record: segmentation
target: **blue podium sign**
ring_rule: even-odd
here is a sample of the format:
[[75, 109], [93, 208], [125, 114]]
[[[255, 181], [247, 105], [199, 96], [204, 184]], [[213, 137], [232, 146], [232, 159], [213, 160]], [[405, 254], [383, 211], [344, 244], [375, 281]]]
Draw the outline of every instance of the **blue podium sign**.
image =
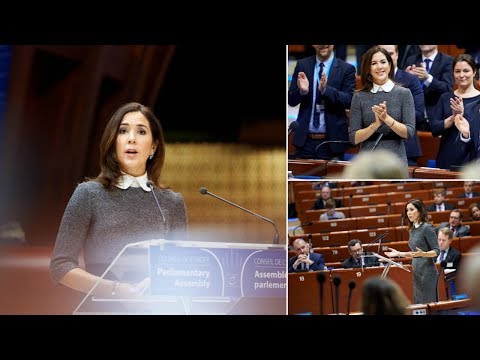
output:
[[152, 295], [201, 296], [216, 297], [286, 297], [286, 250], [282, 248], [270, 248], [266, 245], [251, 244], [251, 248], [240, 247], [236, 244], [216, 246], [209, 242], [206, 246], [192, 247], [168, 244], [151, 245], [149, 249], [150, 288]]

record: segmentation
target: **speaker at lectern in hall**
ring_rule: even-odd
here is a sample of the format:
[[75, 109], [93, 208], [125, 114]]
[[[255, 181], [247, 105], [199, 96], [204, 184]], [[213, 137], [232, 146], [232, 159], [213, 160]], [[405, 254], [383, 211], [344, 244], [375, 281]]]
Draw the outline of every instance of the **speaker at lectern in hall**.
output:
[[257, 314], [282, 315], [286, 314], [286, 246], [274, 244], [175, 241], [160, 239], [155, 239], [126, 245], [103, 274], [97, 284], [103, 279], [116, 279], [121, 282], [138, 281], [146, 280], [149, 284], [143, 292], [121, 297], [115, 293], [99, 296], [95, 294], [96, 285], [82, 300], [75, 310], [74, 314], [243, 314]]

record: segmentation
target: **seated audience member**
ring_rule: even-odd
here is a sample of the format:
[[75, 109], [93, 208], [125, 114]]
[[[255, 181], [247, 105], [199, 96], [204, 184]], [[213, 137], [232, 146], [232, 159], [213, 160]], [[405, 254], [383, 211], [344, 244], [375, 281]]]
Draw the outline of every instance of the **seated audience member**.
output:
[[477, 253], [476, 255], [472, 255], [465, 258], [462, 263], [462, 268], [458, 275], [459, 277], [457, 282], [459, 291], [467, 293], [472, 302], [472, 310], [480, 311], [480, 245], [478, 245], [471, 250], [472, 253]]
[[352, 159], [351, 164], [345, 167], [341, 178], [348, 179], [408, 179], [408, 170], [400, 159], [387, 150], [376, 150], [373, 152], [363, 152], [358, 154]]
[[316, 182], [312, 184], [312, 189], [316, 190], [320, 190], [325, 186], [329, 187], [331, 189], [337, 188], [337, 182], [335, 181], [326, 181], [322, 182]]
[[289, 259], [288, 266], [288, 272], [291, 273], [295, 272], [312, 271], [324, 270], [324, 265], [325, 263], [323, 255], [311, 252], [310, 251], [310, 247], [308, 243], [306, 243], [304, 239], [298, 237], [293, 243], [293, 247], [297, 255]]
[[348, 249], [351, 256], [343, 262], [343, 268], [359, 268], [364, 267], [379, 266], [378, 258], [371, 256], [365, 256], [362, 260], [363, 248], [361, 241], [357, 239], [353, 239], [348, 242]]
[[442, 222], [436, 227], [437, 235], [439, 230], [445, 227], [449, 228], [453, 233], [452, 237], [456, 237], [469, 236], [470, 234], [470, 227], [468, 226], [462, 225], [462, 219], [463, 217], [459, 209], [453, 209], [450, 214], [449, 222]]
[[478, 192], [474, 192], [473, 189], [473, 181], [465, 181], [464, 184], [464, 188], [465, 192], [459, 195], [458, 198], [467, 198], [480, 197], [480, 193]]
[[332, 197], [326, 201], [325, 205], [325, 209], [328, 211], [322, 214], [321, 213], [320, 220], [346, 219], [345, 218], [344, 212], [336, 211], [335, 206], [335, 201]]
[[398, 284], [388, 278], [376, 277], [371, 277], [364, 282], [362, 289], [361, 304], [361, 308], [364, 315], [405, 315], [407, 306], [411, 304], [408, 299]]
[[[328, 199], [332, 199], [331, 192], [331, 190], [329, 186], [323, 186], [321, 190], [321, 194], [317, 199], [314, 204], [312, 208], [314, 210], [325, 209], [326, 202]], [[342, 205], [341, 201], [336, 199], [334, 199], [335, 201], [336, 207], [341, 207]]]
[[435, 190], [434, 193], [434, 203], [430, 205], [425, 209], [428, 211], [432, 212], [440, 211], [451, 210], [455, 207], [454, 206], [445, 202], [445, 194], [444, 190]]
[[459, 269], [462, 254], [456, 249], [450, 246], [452, 241], [453, 233], [448, 227], [444, 227], [439, 229], [437, 236], [438, 244], [441, 251], [439, 255], [436, 260], [437, 263], [441, 263], [444, 259], [447, 263], [446, 268], [451, 269]]
[[472, 203], [468, 208], [469, 213], [471, 221], [479, 221], [480, 219], [480, 209], [478, 204], [476, 203]]

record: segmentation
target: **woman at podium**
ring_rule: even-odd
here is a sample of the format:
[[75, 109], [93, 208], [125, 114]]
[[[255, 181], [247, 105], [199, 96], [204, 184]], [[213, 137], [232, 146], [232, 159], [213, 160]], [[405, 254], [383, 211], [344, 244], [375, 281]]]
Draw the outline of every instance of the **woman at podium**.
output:
[[428, 214], [422, 201], [418, 199], [413, 199], [406, 204], [405, 212], [409, 222], [409, 240], [408, 244], [411, 250], [408, 252], [401, 252], [392, 248], [384, 254], [390, 257], [412, 257], [413, 287], [413, 295], [414, 303], [427, 303], [437, 301], [437, 283], [438, 273], [435, 264], [435, 260], [438, 256], [440, 252], [434, 227], [428, 222], [427, 217]]
[[[99, 278], [119, 253], [127, 244], [153, 239], [187, 239], [188, 225], [186, 207], [182, 195], [164, 187], [159, 183], [165, 155], [165, 146], [162, 128], [158, 119], [149, 108], [139, 103], [132, 102], [123, 105], [114, 112], [105, 128], [100, 145], [100, 174], [94, 178], [78, 184], [65, 209], [56, 240], [50, 264], [50, 273], [53, 281], [87, 294], [98, 281], [94, 294], [101, 296], [115, 295], [120, 296], [133, 296], [143, 291], [148, 281], [133, 283], [102, 279], [99, 283]], [[83, 253], [85, 269], [79, 266], [79, 255]]]

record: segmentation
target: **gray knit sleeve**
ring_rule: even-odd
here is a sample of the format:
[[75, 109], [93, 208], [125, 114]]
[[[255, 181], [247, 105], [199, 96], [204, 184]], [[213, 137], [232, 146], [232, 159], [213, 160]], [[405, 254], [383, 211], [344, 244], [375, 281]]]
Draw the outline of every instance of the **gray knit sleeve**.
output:
[[50, 275], [52, 280], [55, 284], [59, 282], [67, 272], [79, 266], [78, 258], [88, 233], [92, 216], [91, 197], [88, 186], [92, 186], [92, 182], [80, 183], [75, 190], [68, 203], [64, 212], [59, 229], [50, 263]]
[[349, 139], [352, 144], [355, 144], [355, 133], [362, 128], [362, 112], [360, 96], [361, 96], [359, 92], [354, 92], [353, 96], [350, 109], [349, 130]]
[[426, 224], [424, 232], [424, 235], [430, 249], [434, 250], [437, 254], [437, 256], [439, 255], [440, 251], [437, 239], [437, 234], [436, 234], [434, 226], [430, 224]]

